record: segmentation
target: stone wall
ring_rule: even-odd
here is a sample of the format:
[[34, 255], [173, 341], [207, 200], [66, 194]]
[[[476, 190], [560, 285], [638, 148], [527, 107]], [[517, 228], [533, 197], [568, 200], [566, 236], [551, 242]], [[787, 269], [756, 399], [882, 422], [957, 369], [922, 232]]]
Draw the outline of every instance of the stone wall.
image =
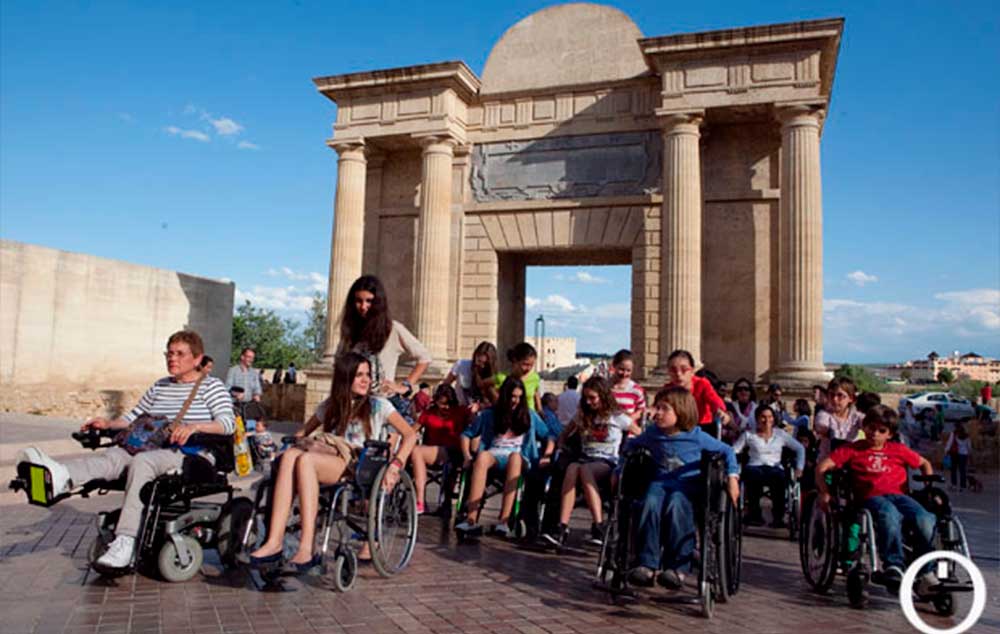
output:
[[61, 400], [59, 392], [76, 392], [80, 384], [98, 392], [105, 386], [146, 386], [166, 373], [162, 354], [169, 334], [188, 327], [200, 333], [205, 342], [206, 352], [219, 361], [217, 370], [223, 373], [230, 354], [234, 285], [166, 270], [0, 239], [0, 383], [5, 393], [13, 385], [54, 385], [29, 394], [47, 394], [52, 403]]

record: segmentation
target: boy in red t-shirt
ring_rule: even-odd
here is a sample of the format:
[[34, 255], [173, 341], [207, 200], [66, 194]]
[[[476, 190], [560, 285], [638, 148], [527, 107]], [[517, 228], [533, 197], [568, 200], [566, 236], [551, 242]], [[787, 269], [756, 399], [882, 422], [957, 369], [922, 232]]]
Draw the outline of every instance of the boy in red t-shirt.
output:
[[[897, 432], [898, 422], [896, 413], [888, 407], [877, 405], [869, 410], [863, 421], [864, 439], [840, 446], [816, 467], [816, 480], [820, 504], [826, 507], [831, 497], [823, 474], [834, 469], [846, 467], [851, 472], [855, 498], [871, 513], [874, 520], [877, 546], [885, 567], [883, 577], [887, 585], [898, 588], [906, 564], [903, 546], [904, 527], [911, 528], [914, 559], [932, 550], [936, 518], [912, 498], [904, 494], [903, 489], [907, 481], [907, 468], [919, 468], [923, 474], [930, 475], [934, 471], [929, 461], [900, 443], [888, 441]], [[920, 578], [917, 585], [917, 593], [923, 595], [940, 582], [929, 568]]]

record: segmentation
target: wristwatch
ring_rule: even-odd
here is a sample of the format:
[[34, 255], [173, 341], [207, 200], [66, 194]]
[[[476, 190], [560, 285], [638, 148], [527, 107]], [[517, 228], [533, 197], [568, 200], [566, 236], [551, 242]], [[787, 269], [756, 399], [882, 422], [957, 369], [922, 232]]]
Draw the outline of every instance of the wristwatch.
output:
[[401, 381], [402, 386], [403, 385], [408, 389], [402, 396], [405, 398], [409, 398], [413, 392], [413, 388], [411, 383], [405, 379]]

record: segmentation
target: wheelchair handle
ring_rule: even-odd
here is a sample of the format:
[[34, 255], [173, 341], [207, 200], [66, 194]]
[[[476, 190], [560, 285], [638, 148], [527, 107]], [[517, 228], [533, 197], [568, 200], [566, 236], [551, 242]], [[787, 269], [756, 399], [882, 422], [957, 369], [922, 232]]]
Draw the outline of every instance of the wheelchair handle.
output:
[[102, 440], [112, 438], [118, 434], [121, 430], [115, 429], [94, 429], [92, 428], [85, 431], [78, 431], [71, 434], [72, 438], [81, 444], [81, 446], [88, 449], [95, 450], [99, 448], [113, 446], [113, 442], [104, 443]]

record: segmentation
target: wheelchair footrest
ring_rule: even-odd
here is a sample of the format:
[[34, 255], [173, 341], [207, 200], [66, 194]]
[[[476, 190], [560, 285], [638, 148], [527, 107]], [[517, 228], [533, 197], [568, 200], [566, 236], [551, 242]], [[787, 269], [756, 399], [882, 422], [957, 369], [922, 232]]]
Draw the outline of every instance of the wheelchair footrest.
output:
[[46, 507], [50, 507], [68, 496], [68, 493], [57, 496], [53, 494], [52, 474], [46, 466], [21, 461], [16, 467], [18, 477], [10, 482], [9, 488], [15, 491], [24, 490], [30, 504]]
[[974, 585], [970, 582], [944, 581], [933, 587], [931, 592], [938, 594], [960, 592], [970, 592], [974, 591]]

